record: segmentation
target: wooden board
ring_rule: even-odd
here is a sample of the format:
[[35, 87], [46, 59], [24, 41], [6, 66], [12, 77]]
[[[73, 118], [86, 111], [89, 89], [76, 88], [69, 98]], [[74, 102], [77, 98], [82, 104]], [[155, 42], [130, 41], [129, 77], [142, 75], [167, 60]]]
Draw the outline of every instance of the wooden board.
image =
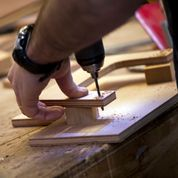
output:
[[43, 102], [47, 105], [50, 106], [56, 106], [73, 107], [81, 107], [79, 108], [88, 107], [100, 107], [105, 106], [115, 99], [116, 97], [115, 92], [113, 91], [109, 91], [109, 90], [107, 91], [101, 91], [101, 97], [98, 97], [98, 95], [96, 91], [89, 91], [88, 95], [80, 98], [76, 98], [70, 99], [69, 98], [63, 99], [56, 99], [50, 100], [51, 99], [44, 100], [40, 100]]
[[8, 0], [4, 1], [5, 0], [0, 0], [1, 7], [0, 16], [0, 25], [1, 27], [9, 24], [16, 21], [17, 20], [22, 17], [33, 13], [40, 10], [38, 9], [42, 8], [41, 7], [43, 0], [27, 0], [29, 1], [24, 0], [20, 0], [16, 1], [12, 0]]
[[[164, 111], [169, 105], [169, 99], [177, 93], [175, 89], [176, 88], [174, 83], [166, 83], [160, 87], [159, 85], [152, 86], [140, 85], [138, 91], [138, 86], [134, 86], [129, 88], [125, 91], [124, 90], [117, 91], [117, 99], [109, 105], [105, 107], [105, 111], [100, 111], [100, 117], [95, 123], [88, 125], [68, 126], [65, 122], [62, 124], [56, 121], [51, 125], [46, 128], [33, 136], [30, 140], [30, 146], [44, 146], [65, 144], [92, 143], [96, 142], [105, 143], [112, 143], [121, 142], [136, 131], [151, 121], [154, 117]], [[166, 86], [167, 90], [164, 90]], [[167, 103], [164, 105], [162, 104]]]

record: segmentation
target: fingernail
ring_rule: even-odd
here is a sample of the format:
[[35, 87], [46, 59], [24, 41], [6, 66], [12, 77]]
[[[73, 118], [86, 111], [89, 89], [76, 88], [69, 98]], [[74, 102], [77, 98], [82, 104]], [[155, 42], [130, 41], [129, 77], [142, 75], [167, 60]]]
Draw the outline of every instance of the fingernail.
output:
[[88, 91], [86, 87], [79, 87], [79, 89], [81, 92], [88, 93]]

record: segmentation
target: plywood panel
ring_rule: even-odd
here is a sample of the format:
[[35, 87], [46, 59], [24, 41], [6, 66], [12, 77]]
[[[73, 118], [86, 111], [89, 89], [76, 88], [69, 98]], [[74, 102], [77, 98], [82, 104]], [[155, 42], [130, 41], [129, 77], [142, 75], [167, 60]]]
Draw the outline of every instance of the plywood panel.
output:
[[[168, 100], [172, 97], [176, 95], [176, 98], [178, 98], [176, 94], [177, 94], [175, 83], [166, 83], [162, 85], [148, 86], [146, 84], [134, 85], [125, 89], [121, 89], [117, 91], [117, 99], [109, 105], [105, 107], [105, 111], [100, 111], [100, 117], [95, 123], [85, 126], [81, 125], [75, 126], [69, 126], [64, 123], [61, 125], [57, 121], [40, 132], [30, 139], [30, 143], [32, 146], [51, 145], [69, 144], [80, 143], [89, 143], [93, 142], [110, 143], [120, 142], [122, 141], [137, 130], [145, 125], [153, 119], [157, 115], [158, 115], [171, 105]], [[168, 101], [166, 105], [160, 106], [163, 104]]]
[[43, 102], [47, 105], [50, 106], [54, 105], [58, 106], [71, 107], [81, 107], [79, 108], [88, 107], [100, 107], [105, 106], [111, 102], [116, 98], [115, 92], [113, 91], [107, 90], [109, 91], [101, 91], [101, 97], [98, 97], [98, 95], [96, 91], [89, 91], [88, 95], [80, 98], [76, 98], [68, 99], [70, 98], [62, 99], [56, 99], [50, 100], [51, 99], [44, 100], [40, 100]]

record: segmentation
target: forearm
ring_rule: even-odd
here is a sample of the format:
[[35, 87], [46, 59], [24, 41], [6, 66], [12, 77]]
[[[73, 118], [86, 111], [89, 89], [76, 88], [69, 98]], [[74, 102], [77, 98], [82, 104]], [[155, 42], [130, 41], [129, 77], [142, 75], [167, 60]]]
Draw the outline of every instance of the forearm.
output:
[[70, 55], [72, 53], [94, 42], [101, 37], [111, 31], [118, 26], [122, 24], [133, 14], [136, 9], [140, 4], [144, 3], [144, 0], [136, 0], [134, 1], [126, 0], [65, 0], [48, 0], [41, 12], [37, 21], [36, 26], [34, 31], [28, 48], [27, 53], [31, 58], [41, 63], [51, 62], [63, 59]]

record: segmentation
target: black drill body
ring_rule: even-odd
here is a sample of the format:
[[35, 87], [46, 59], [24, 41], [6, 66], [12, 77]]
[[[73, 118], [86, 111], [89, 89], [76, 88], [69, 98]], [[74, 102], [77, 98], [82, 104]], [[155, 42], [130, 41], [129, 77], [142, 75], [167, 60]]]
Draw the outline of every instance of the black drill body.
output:
[[81, 50], [75, 54], [76, 58], [78, 63], [83, 69], [84, 70], [91, 74], [92, 77], [95, 81], [96, 86], [99, 97], [100, 95], [101, 97], [98, 83], [98, 72], [101, 68], [102, 67], [104, 62], [105, 54], [104, 48], [102, 40], [100, 40], [95, 43]]

